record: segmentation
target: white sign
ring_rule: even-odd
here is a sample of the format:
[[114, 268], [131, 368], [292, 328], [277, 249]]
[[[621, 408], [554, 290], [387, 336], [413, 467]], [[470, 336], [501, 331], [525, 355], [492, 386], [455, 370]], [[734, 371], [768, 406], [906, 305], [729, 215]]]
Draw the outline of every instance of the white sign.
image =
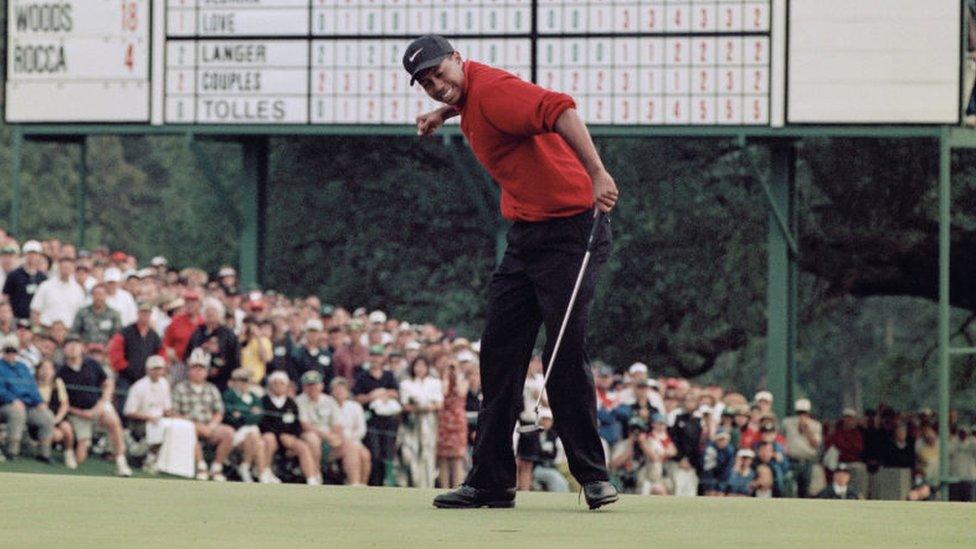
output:
[[957, 124], [960, 111], [960, 2], [956, 0], [862, 0], [855, 2], [840, 0], [791, 0], [790, 7], [788, 102], [788, 123], [904, 123]]
[[7, 7], [7, 37], [6, 118], [8, 122], [149, 122], [149, 0], [9, 0]]

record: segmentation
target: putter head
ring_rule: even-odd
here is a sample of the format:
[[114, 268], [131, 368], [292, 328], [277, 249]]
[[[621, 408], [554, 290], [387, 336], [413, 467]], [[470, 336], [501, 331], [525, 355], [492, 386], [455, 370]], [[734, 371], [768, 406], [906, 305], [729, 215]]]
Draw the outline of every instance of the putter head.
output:
[[528, 434], [540, 431], [542, 428], [536, 423], [526, 425], [522, 425], [517, 428], [517, 431], [521, 434]]

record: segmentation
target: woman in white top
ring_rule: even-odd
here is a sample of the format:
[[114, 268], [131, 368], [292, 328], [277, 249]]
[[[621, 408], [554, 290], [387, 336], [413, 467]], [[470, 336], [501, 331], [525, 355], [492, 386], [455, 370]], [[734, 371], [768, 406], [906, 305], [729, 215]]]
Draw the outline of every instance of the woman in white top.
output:
[[348, 383], [344, 377], [336, 377], [330, 384], [331, 394], [338, 404], [338, 411], [334, 423], [340, 427], [343, 438], [344, 456], [348, 456], [350, 452], [358, 453], [360, 466], [358, 472], [358, 478], [351, 478], [357, 476], [353, 467], [344, 468], [347, 475], [346, 483], [355, 486], [365, 486], [369, 478], [371, 470], [371, 455], [367, 448], [361, 443], [366, 433], [366, 424], [364, 412], [362, 406], [353, 399], [349, 398], [350, 394]]
[[399, 393], [405, 413], [405, 420], [401, 425], [401, 451], [403, 459], [409, 468], [412, 487], [434, 488], [437, 475], [437, 412], [443, 405], [442, 383], [437, 377], [431, 376], [429, 364], [425, 358], [419, 356], [409, 365], [408, 378], [401, 381]]

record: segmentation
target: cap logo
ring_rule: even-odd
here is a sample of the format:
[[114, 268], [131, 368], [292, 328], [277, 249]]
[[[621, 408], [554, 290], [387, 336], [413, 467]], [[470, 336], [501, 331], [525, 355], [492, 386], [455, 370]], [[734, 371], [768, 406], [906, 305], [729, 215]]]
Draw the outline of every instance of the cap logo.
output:
[[415, 59], [420, 53], [424, 48], [425, 47], [422, 47], [417, 50], [409, 57], [409, 62], [413, 63]]

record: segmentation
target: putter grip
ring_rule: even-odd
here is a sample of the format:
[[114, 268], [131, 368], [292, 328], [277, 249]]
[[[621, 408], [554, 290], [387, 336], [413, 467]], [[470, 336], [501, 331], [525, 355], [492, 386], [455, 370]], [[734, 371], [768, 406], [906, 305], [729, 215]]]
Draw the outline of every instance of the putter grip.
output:
[[596, 212], [594, 217], [594, 221], [591, 229], [587, 243], [587, 252], [592, 251], [592, 248], [601, 223], [605, 215], [605, 213], [601, 211], [597, 207]]

